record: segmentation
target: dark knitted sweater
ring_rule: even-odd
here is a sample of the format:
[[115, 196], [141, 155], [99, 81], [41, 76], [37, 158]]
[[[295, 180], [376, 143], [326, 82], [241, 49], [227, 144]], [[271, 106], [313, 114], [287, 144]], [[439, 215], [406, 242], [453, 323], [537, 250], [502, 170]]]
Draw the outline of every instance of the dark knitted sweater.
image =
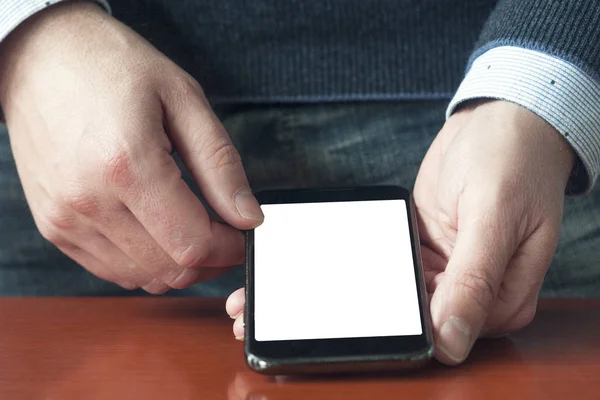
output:
[[111, 0], [114, 15], [132, 27], [199, 80], [208, 96], [214, 103], [243, 102], [332, 101], [402, 99], [442, 99], [451, 97], [464, 75], [470, 59], [489, 48], [502, 45], [515, 45], [539, 50], [566, 59], [600, 80], [600, 0], [251, 0]]

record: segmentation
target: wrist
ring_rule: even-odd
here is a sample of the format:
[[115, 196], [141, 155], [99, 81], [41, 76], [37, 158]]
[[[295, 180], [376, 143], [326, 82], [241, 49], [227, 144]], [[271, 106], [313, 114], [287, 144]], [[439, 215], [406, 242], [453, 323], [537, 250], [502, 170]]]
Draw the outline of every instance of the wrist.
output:
[[23, 22], [0, 43], [0, 104], [4, 104], [6, 94], [12, 81], [15, 81], [17, 73], [22, 74], [45, 66], [41, 57], [46, 52], [51, 58], [60, 44], [70, 36], [76, 35], [85, 26], [91, 27], [109, 16], [96, 2], [82, 1], [65, 1], [50, 6], [36, 13]]
[[557, 129], [535, 113], [517, 104], [508, 101], [489, 99], [480, 99], [469, 103], [456, 114], [463, 114], [463, 119], [467, 113], [471, 117], [477, 117], [481, 126], [489, 126], [489, 124], [497, 124], [503, 127], [500, 131], [504, 138], [490, 138], [490, 140], [508, 139], [511, 143], [517, 149], [526, 157], [536, 160], [537, 169], [540, 173], [545, 172], [549, 174], [564, 188], [567, 184], [577, 161], [577, 156], [574, 150]]
[[506, 101], [496, 101], [494, 106], [500, 108], [500, 113], [510, 119], [515, 121], [515, 129], [514, 133], [524, 139], [523, 142], [531, 145], [546, 156], [548, 161], [551, 161], [562, 173], [560, 176], [566, 185], [575, 164], [577, 157], [574, 150], [556, 128], [551, 125], [544, 119], [533, 112], [517, 104]]

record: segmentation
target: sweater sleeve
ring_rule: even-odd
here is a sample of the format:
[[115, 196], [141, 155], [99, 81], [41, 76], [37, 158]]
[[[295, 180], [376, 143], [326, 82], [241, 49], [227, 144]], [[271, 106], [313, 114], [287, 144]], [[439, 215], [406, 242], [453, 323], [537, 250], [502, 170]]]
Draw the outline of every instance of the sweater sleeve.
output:
[[514, 102], [538, 114], [559, 131], [578, 155], [578, 162], [572, 173], [568, 189], [569, 193], [578, 194], [587, 193], [592, 187], [600, 172], [600, 0], [500, 0], [483, 28], [478, 44], [468, 63], [466, 75], [448, 110], [448, 117], [462, 102], [476, 98], [496, 98]]

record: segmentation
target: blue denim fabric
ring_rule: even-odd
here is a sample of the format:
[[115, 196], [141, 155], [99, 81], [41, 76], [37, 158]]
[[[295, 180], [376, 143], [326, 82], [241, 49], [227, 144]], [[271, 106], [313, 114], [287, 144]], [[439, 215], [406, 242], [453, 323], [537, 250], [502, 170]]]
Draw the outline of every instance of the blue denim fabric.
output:
[[[432, 140], [443, 124], [446, 102], [433, 101], [414, 103], [374, 103], [303, 105], [269, 107], [261, 106], [217, 110], [241, 155], [253, 189], [292, 187], [338, 186], [378, 184], [397, 184], [412, 188], [420, 163]], [[128, 292], [115, 285], [97, 279], [63, 255], [39, 235], [33, 222], [16, 173], [6, 133], [3, 129], [0, 136], [0, 295], [144, 295], [141, 291]], [[587, 197], [567, 199], [560, 244], [542, 291], [542, 296], [600, 296], [600, 185]], [[172, 291], [167, 295], [225, 296], [243, 284], [243, 269], [237, 266], [232, 272], [220, 278], [199, 284], [186, 290]], [[184, 177], [197, 192], [188, 173], [184, 170]]]

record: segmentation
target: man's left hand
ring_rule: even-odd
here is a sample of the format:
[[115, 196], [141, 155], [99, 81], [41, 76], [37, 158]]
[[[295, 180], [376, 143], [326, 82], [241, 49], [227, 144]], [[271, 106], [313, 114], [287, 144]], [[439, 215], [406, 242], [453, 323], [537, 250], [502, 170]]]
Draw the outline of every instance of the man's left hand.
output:
[[452, 365], [464, 362], [477, 337], [500, 335], [523, 328], [534, 319], [539, 292], [557, 245], [561, 225], [565, 190], [575, 159], [574, 152], [558, 132], [541, 118], [520, 106], [502, 101], [485, 101], [471, 105], [452, 115], [432, 144], [420, 168], [414, 192], [418, 213], [422, 253], [436, 343], [436, 356], [441, 362]]

